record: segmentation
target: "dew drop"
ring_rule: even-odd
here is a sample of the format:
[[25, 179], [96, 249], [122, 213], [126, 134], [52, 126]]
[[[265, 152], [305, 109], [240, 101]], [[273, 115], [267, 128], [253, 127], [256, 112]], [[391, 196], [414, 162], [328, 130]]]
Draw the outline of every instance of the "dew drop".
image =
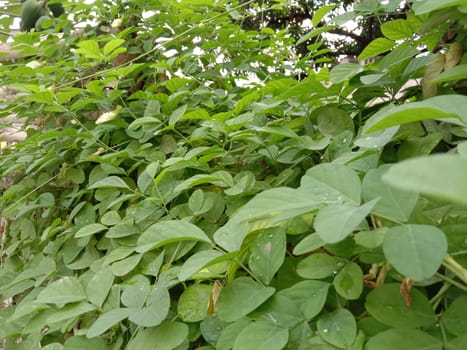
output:
[[342, 144], [343, 142], [344, 144], [347, 142], [347, 138], [345, 138], [342, 140]]
[[328, 329], [323, 329], [323, 333], [328, 333]]
[[336, 276], [338, 272], [338, 271], [335, 270], [331, 272], [331, 276]]
[[340, 261], [338, 263], [337, 261], [337, 266], [340, 267], [344, 266], [344, 262]]

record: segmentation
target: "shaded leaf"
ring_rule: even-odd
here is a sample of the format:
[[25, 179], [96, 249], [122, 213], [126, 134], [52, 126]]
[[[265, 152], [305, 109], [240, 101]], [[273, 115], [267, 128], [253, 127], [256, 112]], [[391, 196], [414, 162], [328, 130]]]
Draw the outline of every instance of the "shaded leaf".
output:
[[420, 281], [432, 277], [436, 272], [440, 266], [447, 252], [447, 241], [445, 235], [441, 230], [434, 226], [424, 225], [406, 225], [392, 227], [386, 232], [383, 244], [384, 253], [389, 262], [402, 274], [416, 281]]
[[81, 301], [86, 299], [86, 295], [80, 282], [74, 277], [64, 277], [60, 279], [51, 283], [43, 290], [39, 294], [36, 299], [38, 303], [43, 303], [64, 304], [76, 302]]
[[281, 266], [285, 258], [286, 246], [286, 236], [283, 229], [268, 229], [257, 237], [252, 244], [251, 249], [251, 253], [249, 261], [249, 266], [252, 270], [264, 284], [269, 285], [272, 279]]
[[374, 40], [368, 45], [365, 48], [360, 54], [357, 58], [362, 61], [363, 60], [373, 57], [390, 50], [394, 47], [395, 43], [394, 41], [383, 38], [378, 38]]
[[274, 294], [275, 289], [271, 287], [264, 287], [255, 282], [251, 279], [247, 277], [239, 277], [223, 288], [219, 296], [217, 305], [219, 318], [227, 322], [232, 322], [237, 320], [251, 312], [258, 307]]
[[180, 322], [166, 321], [159, 325], [160, 326], [141, 329], [137, 332], [135, 337], [128, 343], [126, 350], [171, 350], [176, 348], [183, 343], [188, 334], [188, 326]]
[[[443, 118], [450, 118], [446, 121], [464, 125], [467, 121], [464, 112], [467, 107], [467, 96], [455, 95], [444, 95], [435, 97], [422, 101], [409, 103], [395, 107], [382, 109], [378, 112], [369, 118], [363, 129], [364, 133], [369, 133], [392, 126], [418, 121]], [[455, 118], [460, 118], [460, 121]]]
[[467, 159], [459, 155], [449, 154], [442, 154], [406, 160], [391, 167], [383, 177], [383, 180], [392, 186], [408, 191], [417, 192], [436, 197], [463, 205], [467, 205], [467, 180], [464, 175], [467, 171]]
[[367, 310], [374, 318], [382, 323], [392, 327], [413, 328], [429, 326], [435, 323], [438, 318], [432, 309], [431, 305], [426, 296], [421, 293], [418, 289], [414, 288], [410, 290], [411, 301], [411, 305], [407, 306], [403, 297], [400, 292], [400, 288], [399, 284], [389, 283], [378, 287], [370, 292], [366, 298], [365, 306]]
[[185, 322], [198, 322], [202, 320], [206, 317], [210, 300], [211, 291], [213, 287], [209, 285], [195, 284], [188, 287], [180, 296], [177, 306], [177, 310], [179, 317]]
[[288, 330], [285, 328], [279, 327], [270, 322], [261, 321], [248, 324], [248, 325], [241, 330], [236, 339], [233, 346], [233, 350], [279, 350], [284, 348], [288, 340]]
[[376, 203], [378, 199], [375, 199], [359, 207], [355, 207], [347, 205], [337, 205], [326, 207], [320, 210], [316, 216], [314, 226], [317, 233], [325, 243], [336, 243], [345, 239], [353, 230], [357, 228], [370, 212]]
[[88, 330], [86, 334], [87, 338], [93, 338], [98, 336], [102, 334], [115, 325], [123, 320], [128, 317], [128, 309], [124, 308], [117, 308], [119, 309], [114, 309], [100, 316], [91, 326]]
[[97, 181], [89, 186], [88, 189], [109, 188], [115, 188], [130, 189], [130, 188], [120, 177], [116, 176], [110, 176], [103, 179]]
[[348, 300], [355, 300], [359, 298], [362, 293], [363, 289], [363, 273], [359, 265], [355, 263], [347, 263], [337, 274], [334, 279], [333, 284], [338, 294]]
[[363, 198], [368, 201], [378, 198], [377, 202], [371, 211], [374, 214], [396, 222], [406, 222], [409, 218], [418, 201], [419, 195], [413, 192], [398, 190], [398, 189], [388, 185], [382, 179], [383, 175], [387, 172], [391, 165], [383, 165], [376, 169], [372, 169], [368, 171], [363, 180]]
[[389, 350], [400, 349], [423, 350], [443, 350], [443, 343], [438, 339], [426, 333], [416, 329], [409, 327], [407, 328], [395, 328], [384, 331], [369, 339], [369, 340], [365, 347], [366, 350]]
[[348, 349], [353, 344], [357, 334], [357, 325], [355, 319], [350, 311], [344, 308], [340, 308], [330, 313], [324, 315], [318, 318], [317, 325], [318, 332], [321, 338], [333, 345], [343, 349]]
[[285, 296], [295, 302], [304, 315], [307, 320], [310, 320], [320, 313], [324, 306], [328, 294], [329, 284], [321, 281], [308, 280], [297, 283], [291, 287], [279, 291], [278, 294]]

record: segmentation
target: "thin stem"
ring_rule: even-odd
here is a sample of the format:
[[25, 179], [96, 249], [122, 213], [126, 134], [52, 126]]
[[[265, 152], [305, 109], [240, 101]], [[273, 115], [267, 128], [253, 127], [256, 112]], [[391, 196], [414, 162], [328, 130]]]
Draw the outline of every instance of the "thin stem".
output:
[[439, 304], [442, 300], [444, 295], [451, 286], [451, 284], [449, 283], [445, 283], [439, 290], [435, 296], [433, 296], [430, 300], [431, 305], [432, 303], [433, 310], [436, 310]]
[[438, 277], [444, 281], [466, 292], [467, 292], [467, 286], [456, 281], [446, 276], [439, 273], [436, 273], [436, 277]]
[[464, 284], [467, 284], [467, 269], [466, 269], [455, 260], [452, 256], [448, 255], [447, 254], [443, 261], [443, 265], [448, 269], [454, 273], [458, 277], [462, 280]]

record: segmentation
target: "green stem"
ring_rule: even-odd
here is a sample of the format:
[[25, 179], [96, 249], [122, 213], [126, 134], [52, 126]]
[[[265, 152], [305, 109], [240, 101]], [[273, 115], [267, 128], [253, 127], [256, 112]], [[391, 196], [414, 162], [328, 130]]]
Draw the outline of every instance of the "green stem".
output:
[[463, 283], [467, 285], [467, 269], [466, 269], [461, 265], [450, 255], [446, 255], [446, 256], [443, 261], [443, 265], [461, 279]]
[[446, 292], [451, 286], [451, 284], [449, 283], [445, 283], [439, 290], [435, 296], [433, 296], [430, 300], [431, 305], [432, 303], [433, 310], [436, 310], [439, 304], [442, 300], [444, 295]]
[[446, 276], [439, 273], [436, 273], [436, 277], [437, 277], [450, 284], [466, 292], [467, 292], [467, 286], [456, 281]]

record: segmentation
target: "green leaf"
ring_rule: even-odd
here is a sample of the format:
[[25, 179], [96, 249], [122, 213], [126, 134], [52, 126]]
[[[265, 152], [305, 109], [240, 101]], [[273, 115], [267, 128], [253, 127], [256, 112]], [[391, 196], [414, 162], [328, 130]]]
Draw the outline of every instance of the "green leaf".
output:
[[348, 205], [335, 205], [323, 208], [317, 214], [314, 222], [314, 226], [317, 233], [325, 243], [336, 243], [345, 239], [352, 231], [356, 229], [367, 216], [375, 205], [378, 199], [366, 203], [360, 207], [356, 207]]
[[119, 224], [121, 222], [121, 218], [118, 212], [116, 211], [110, 211], [101, 216], [101, 220], [100, 218], [101, 223], [107, 226], [111, 226]]
[[248, 325], [252, 322], [248, 317], [244, 317], [226, 326], [222, 331], [218, 340], [216, 344], [216, 350], [231, 350], [233, 347], [235, 341], [241, 331]]
[[107, 346], [105, 341], [101, 338], [89, 339], [83, 336], [72, 336], [65, 341], [63, 348], [63, 350], [84, 350], [82, 349], [91, 350], [109, 350], [108, 346]]
[[259, 235], [252, 244], [251, 249], [251, 253], [249, 261], [249, 266], [254, 274], [265, 284], [269, 285], [274, 276], [281, 266], [284, 260], [286, 251], [286, 235], [282, 228], [277, 229], [273, 228], [267, 230]]
[[323, 308], [328, 294], [329, 284], [321, 281], [307, 280], [298, 283], [289, 288], [284, 289], [278, 292], [277, 294], [284, 296], [295, 302], [304, 315], [307, 320], [310, 320], [319, 314]]
[[334, 279], [333, 284], [338, 294], [348, 300], [355, 300], [359, 298], [362, 293], [363, 289], [363, 273], [359, 265], [355, 263], [347, 263], [337, 274]]
[[145, 193], [149, 187], [150, 187], [153, 182], [155, 176], [158, 172], [160, 168], [160, 163], [158, 162], [154, 162], [150, 164], [149, 164], [142, 173], [138, 176], [137, 183], [139, 189], [140, 189], [141, 193]]
[[411, 301], [411, 305], [407, 306], [403, 297], [400, 292], [400, 288], [399, 284], [393, 283], [387, 283], [371, 291], [367, 296], [365, 306], [370, 315], [380, 322], [389, 326], [394, 327], [410, 328], [425, 327], [431, 326], [437, 321], [437, 317], [432, 308], [426, 296], [421, 293], [418, 289], [412, 288], [410, 292]]
[[83, 314], [96, 310], [96, 306], [90, 304], [85, 302], [77, 303], [67, 305], [54, 312], [51, 316], [47, 318], [47, 324], [51, 324], [68, 321], [72, 320]]
[[289, 334], [287, 329], [278, 326], [270, 322], [261, 321], [248, 324], [248, 325], [241, 330], [233, 345], [233, 350], [280, 350], [284, 348], [287, 343]]
[[464, 350], [465, 345], [467, 342], [467, 333], [464, 333], [464, 334], [449, 341], [448, 345], [448, 349], [451, 350]]
[[426, 0], [424, 1], [415, 1], [413, 5], [413, 9], [416, 15], [419, 15], [438, 10], [445, 8], [458, 6], [467, 5], [467, 2], [464, 0], [445, 0], [441, 2], [438, 0]]
[[410, 159], [399, 163], [391, 167], [383, 177], [383, 180], [390, 185], [407, 191], [418, 192], [445, 200], [451, 201], [463, 205], [467, 205], [467, 181], [464, 175], [467, 170], [467, 159], [459, 155], [449, 154], [443, 154]]
[[296, 45], [299, 45], [307, 41], [320, 35], [321, 34], [326, 32], [336, 27], [332, 25], [326, 25], [328, 26], [319, 27], [311, 30], [307, 33], [299, 38], [296, 43]]
[[424, 225], [405, 225], [401, 226], [390, 227], [386, 234], [383, 243], [383, 247], [384, 253], [389, 262], [402, 274], [416, 281], [421, 281], [432, 277], [436, 272], [440, 266], [447, 252], [447, 241], [445, 235], [441, 230], [434, 226]]
[[123, 320], [128, 317], [128, 309], [124, 308], [117, 308], [110, 311], [100, 316], [91, 326], [88, 330], [86, 334], [87, 338], [93, 338], [98, 336], [102, 334], [115, 325]]
[[361, 231], [357, 233], [354, 237], [356, 244], [357, 244], [363, 247], [373, 249], [378, 247], [382, 245], [384, 238], [385, 234], [387, 233], [388, 227], [383, 227], [368, 231]]
[[408, 21], [404, 19], [396, 19], [384, 23], [380, 26], [381, 31], [386, 38], [393, 40], [399, 40], [408, 38], [412, 36], [413, 31]]
[[247, 277], [238, 277], [222, 289], [217, 302], [219, 318], [227, 322], [232, 322], [237, 320], [256, 309], [270, 297], [274, 294], [275, 289], [271, 287], [264, 287], [255, 282], [251, 279]]
[[76, 238], [80, 238], [90, 236], [96, 233], [102, 232], [103, 231], [107, 229], [107, 226], [103, 225], [99, 223], [92, 223], [81, 228], [76, 232], [75, 237]]
[[120, 177], [116, 176], [109, 176], [94, 183], [89, 186], [88, 189], [109, 188], [113, 188], [130, 189], [130, 188]]
[[345, 63], [337, 65], [331, 70], [330, 75], [330, 82], [334, 84], [338, 84], [348, 80], [363, 70], [363, 68], [360, 64], [354, 63]]
[[299, 242], [295, 247], [293, 251], [293, 254], [298, 255], [305, 254], [320, 248], [326, 243], [321, 239], [317, 233], [312, 233]]
[[173, 350], [183, 343], [188, 336], [188, 325], [179, 322], [165, 321], [160, 326], [141, 329], [136, 333], [136, 335], [129, 343], [125, 350]]
[[297, 304], [287, 297], [283, 295], [275, 294], [256, 310], [248, 315], [253, 319], [259, 321], [268, 321], [273, 320], [277, 326], [287, 328], [293, 327], [299, 323], [306, 321], [304, 316]]
[[201, 229], [196, 226], [185, 221], [175, 220], [168, 221], [162, 221], [152, 225], [142, 233], [137, 242], [136, 252], [144, 253], [148, 251], [170, 243], [179, 242], [188, 240], [195, 241], [199, 241], [212, 244], [211, 241]]
[[138, 308], [142, 308], [149, 294], [151, 289], [149, 280], [147, 278], [140, 275], [136, 275], [132, 280], [130, 285], [125, 287], [121, 295], [121, 303], [128, 307]]
[[92, 40], [86, 40], [79, 43], [78, 44], [79, 48], [74, 51], [77, 53], [83, 54], [86, 58], [90, 59], [94, 59], [101, 60], [102, 58], [98, 42], [96, 40], [90, 39]]
[[403, 191], [388, 185], [382, 178], [390, 168], [390, 165], [383, 165], [376, 169], [372, 169], [368, 171], [363, 180], [363, 198], [368, 201], [378, 198], [380, 198], [372, 210], [373, 215], [374, 214], [396, 222], [405, 222], [409, 220], [410, 216], [418, 201], [419, 195], [414, 192]]
[[389, 350], [400, 349], [423, 350], [442, 350], [443, 346], [442, 341], [426, 333], [408, 326], [408, 328], [395, 328], [384, 331], [369, 339], [365, 347], [365, 350]]
[[165, 286], [160, 285], [156, 286], [148, 297], [146, 301], [147, 306], [142, 308], [138, 308], [132, 307], [129, 308], [129, 320], [142, 327], [151, 327], [156, 326], [162, 323], [165, 319], [169, 311], [171, 301], [170, 300], [170, 296], [168, 290]]
[[[239, 210], [228, 223], [216, 231], [214, 238], [217, 243], [229, 252], [238, 251], [247, 233], [258, 229], [262, 229], [273, 226], [283, 220], [297, 216], [314, 210], [318, 208], [319, 204], [312, 199], [308, 194], [301, 190], [283, 187], [279, 187], [261, 192]], [[250, 227], [247, 223], [250, 222]]]
[[436, 77], [432, 79], [430, 79], [430, 83], [440, 83], [459, 80], [467, 79], [467, 64], [461, 64], [446, 70], [446, 71], [440, 74]]
[[213, 287], [209, 285], [198, 284], [194, 284], [189, 287], [180, 295], [177, 306], [177, 311], [180, 318], [185, 322], [198, 322], [202, 320], [206, 317], [208, 308], [210, 301], [210, 295]]
[[39, 293], [36, 300], [39, 303], [66, 304], [81, 301], [86, 299], [86, 295], [84, 291], [80, 282], [74, 277], [68, 276], [69, 277], [64, 277], [47, 285], [44, 290]]
[[178, 277], [179, 281], [184, 281], [190, 278], [194, 275], [199, 271], [210, 264], [214, 260], [224, 255], [220, 252], [215, 250], [204, 250], [190, 256], [185, 262], [179, 272]]
[[123, 276], [127, 274], [131, 271], [138, 265], [141, 260], [143, 256], [142, 254], [135, 254], [119, 261], [115, 262], [111, 265], [111, 269], [112, 273], [116, 276]]
[[318, 279], [327, 278], [335, 275], [335, 274], [343, 264], [342, 259], [337, 258], [337, 257], [322, 253], [315, 253], [303, 259], [298, 263], [297, 268], [297, 274], [303, 278], [312, 279]]
[[337, 7], [337, 5], [323, 5], [325, 6], [320, 6], [314, 13], [312, 19], [312, 23], [314, 27], [317, 27], [323, 18], [324, 16]]
[[350, 131], [354, 134], [354, 122], [348, 113], [341, 109], [333, 107], [321, 107], [314, 111], [313, 115], [317, 114], [317, 126], [319, 131], [325, 136], [332, 138], [334, 138], [341, 134], [345, 131]]
[[121, 39], [112, 39], [105, 44], [102, 50], [102, 52], [105, 56], [109, 56], [112, 52], [125, 42], [125, 40]]
[[401, 46], [393, 50], [380, 61], [380, 69], [387, 69], [395, 65], [411, 58], [418, 54], [419, 54], [419, 50], [410, 46]]
[[86, 293], [90, 302], [101, 308], [113, 284], [114, 279], [114, 275], [109, 267], [104, 267], [95, 274], [89, 281], [86, 288]]
[[63, 345], [59, 343], [52, 343], [40, 348], [42, 349], [40, 350], [63, 350]]
[[324, 315], [318, 318], [317, 325], [318, 332], [321, 338], [323, 338], [326, 342], [343, 349], [349, 349], [352, 344], [353, 344], [357, 334], [357, 325], [355, 319], [350, 311], [344, 308], [340, 308], [330, 313]]
[[319, 201], [331, 203], [343, 203], [360, 204], [361, 188], [361, 183], [357, 174], [351, 169], [343, 165], [328, 163], [324, 163], [313, 167], [302, 177], [300, 188], [312, 199]]
[[390, 50], [394, 47], [395, 43], [394, 41], [386, 39], [387, 38], [378, 38], [374, 40], [369, 44], [368, 44], [358, 57], [359, 60], [362, 61], [369, 58], [373, 57]]
[[459, 296], [451, 303], [446, 311], [442, 314], [441, 321], [446, 330], [451, 334], [457, 336], [461, 336], [467, 334], [467, 321], [466, 317], [467, 307], [467, 295], [463, 295]]
[[[455, 95], [444, 95], [435, 97], [422, 101], [409, 103], [395, 107], [382, 109], [369, 118], [363, 129], [363, 133], [369, 133], [393, 126], [418, 121], [443, 118], [449, 118], [447, 121], [463, 125], [467, 123], [467, 119], [463, 111], [467, 108], [467, 96]], [[460, 121], [453, 118], [460, 118]]]

